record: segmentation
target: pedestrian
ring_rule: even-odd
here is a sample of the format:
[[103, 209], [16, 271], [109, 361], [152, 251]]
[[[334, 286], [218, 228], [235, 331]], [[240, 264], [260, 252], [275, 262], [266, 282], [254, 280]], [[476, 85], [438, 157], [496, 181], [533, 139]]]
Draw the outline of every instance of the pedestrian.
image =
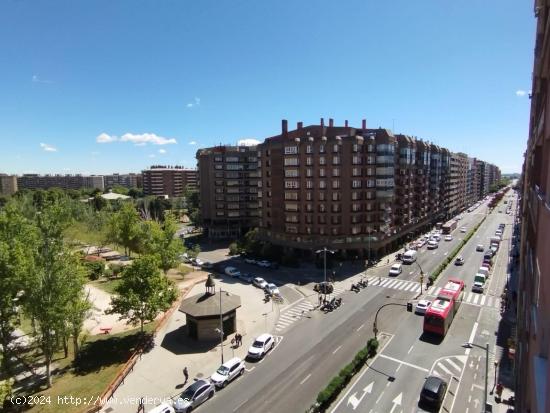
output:
[[242, 335], [239, 333], [237, 337], [238, 342], [237, 340], [238, 347], [239, 346], [243, 345], [242, 344]]
[[188, 371], [187, 367], [184, 367], [183, 372], [185, 380], [185, 383], [183, 384], [187, 383], [188, 379]]
[[140, 398], [138, 408], [137, 413], [145, 413], [144, 401], [143, 398]]
[[318, 297], [319, 305], [320, 307], [322, 304], [322, 296], [320, 293]]

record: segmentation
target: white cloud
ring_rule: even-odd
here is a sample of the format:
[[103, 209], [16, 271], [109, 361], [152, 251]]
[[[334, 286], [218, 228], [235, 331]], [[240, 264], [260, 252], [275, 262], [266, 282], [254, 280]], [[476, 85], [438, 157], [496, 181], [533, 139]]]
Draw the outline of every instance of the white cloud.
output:
[[160, 149], [157, 151], [161, 154], [165, 154], [167, 151], [164, 149]]
[[133, 142], [134, 144], [142, 146], [148, 143], [155, 145], [175, 144], [177, 143], [176, 139], [172, 138], [167, 138], [158, 136], [155, 134], [149, 133], [139, 134], [125, 133], [120, 139], [120, 141], [125, 142]]
[[96, 137], [96, 142], [99, 143], [110, 143], [116, 141], [117, 141], [118, 138], [117, 137], [113, 135], [109, 135], [106, 133], [102, 133]]
[[34, 83], [38, 83], [49, 84], [53, 83], [52, 81], [39, 78], [39, 76], [37, 75], [33, 75], [32, 78], [32, 82]]
[[247, 139], [242, 139], [238, 141], [238, 146], [252, 146], [257, 145], [261, 143], [259, 140], [252, 138], [245, 138]]
[[518, 90], [514, 93], [516, 93], [516, 96], [521, 97], [525, 96], [528, 93], [524, 90]]
[[57, 152], [57, 149], [54, 147], [48, 144], [44, 143], [40, 143], [40, 146], [44, 151], [49, 152]]
[[190, 140], [189, 145], [195, 145], [198, 143], [195, 141], [191, 141]]
[[198, 106], [200, 106], [200, 98], [195, 97], [193, 102], [187, 103], [186, 107], [188, 108], [192, 108]]

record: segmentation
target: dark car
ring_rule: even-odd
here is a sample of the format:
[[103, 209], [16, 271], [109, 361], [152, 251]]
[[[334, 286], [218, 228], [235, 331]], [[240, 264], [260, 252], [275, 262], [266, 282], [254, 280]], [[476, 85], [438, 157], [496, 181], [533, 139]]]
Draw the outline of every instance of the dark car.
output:
[[445, 397], [447, 389], [447, 384], [442, 378], [434, 376], [429, 376], [426, 380], [422, 388], [420, 395], [420, 402], [431, 406], [440, 407]]
[[315, 291], [321, 294], [331, 294], [334, 290], [334, 288], [332, 284], [328, 282], [322, 282], [314, 285], [314, 291]]

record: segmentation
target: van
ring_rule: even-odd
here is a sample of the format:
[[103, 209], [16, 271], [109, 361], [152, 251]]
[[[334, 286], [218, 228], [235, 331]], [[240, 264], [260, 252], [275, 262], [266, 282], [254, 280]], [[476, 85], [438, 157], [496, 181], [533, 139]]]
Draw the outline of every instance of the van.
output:
[[403, 254], [402, 259], [403, 263], [408, 264], [410, 264], [416, 261], [417, 253], [417, 252], [413, 250], [409, 250]]
[[402, 264], [398, 263], [394, 264], [393, 264], [389, 271], [389, 275], [391, 276], [395, 276], [399, 275], [402, 271]]

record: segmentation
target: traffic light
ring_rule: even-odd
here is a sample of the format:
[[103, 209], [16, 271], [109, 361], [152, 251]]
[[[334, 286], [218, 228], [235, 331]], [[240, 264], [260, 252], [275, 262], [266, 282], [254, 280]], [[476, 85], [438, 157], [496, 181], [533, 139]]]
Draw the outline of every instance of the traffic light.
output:
[[407, 303], [407, 310], [408, 312], [412, 312], [413, 311], [413, 307], [412, 303]]

